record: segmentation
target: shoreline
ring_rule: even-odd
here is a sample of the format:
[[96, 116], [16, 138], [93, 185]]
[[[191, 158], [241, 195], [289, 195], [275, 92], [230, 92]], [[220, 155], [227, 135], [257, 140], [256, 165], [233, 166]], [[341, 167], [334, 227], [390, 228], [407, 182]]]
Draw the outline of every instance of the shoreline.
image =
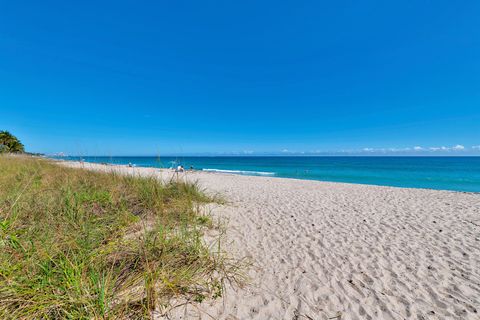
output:
[[[254, 175], [242, 174], [233, 172], [215, 171], [200, 169], [201, 170], [193, 169], [194, 170], [185, 169], [185, 173], [193, 173], [208, 174], [232, 176], [248, 177], [281, 179], [297, 181], [307, 181], [331, 184], [368, 186], [386, 188], [414, 190], [424, 190], [444, 192], [462, 193], [480, 195], [480, 191], [468, 191], [445, 189], [440, 189], [421, 187], [408, 187], [384, 185], [376, 184], [335, 181], [311, 179], [304, 178], [282, 177], [271, 175]], [[51, 161], [63, 163], [72, 163], [106, 166], [114, 169], [115, 167], [131, 169], [144, 169], [155, 170], [161, 173], [168, 173], [175, 174], [174, 169], [168, 168], [162, 168], [147, 166], [136, 166], [130, 167], [125, 164], [99, 163], [86, 161], [82, 162], [73, 160], [68, 160], [49, 158], [45, 158]], [[234, 169], [229, 171], [235, 171]]]
[[[197, 181], [202, 188], [225, 197], [227, 204], [212, 208], [212, 216], [228, 221], [225, 248], [237, 258], [245, 257], [254, 263], [248, 271], [250, 283], [243, 289], [228, 286], [221, 301], [206, 301], [193, 308], [179, 311], [178, 318], [184, 314], [196, 319], [220, 319], [336, 319], [477, 319], [480, 307], [480, 198], [478, 194], [437, 190], [393, 187], [213, 173], [198, 171], [179, 175], [183, 179]], [[160, 179], [169, 179], [175, 174], [171, 171], [150, 168], [106, 165], [68, 162], [67, 166], [98, 170], [114, 170], [122, 174], [154, 175]]]

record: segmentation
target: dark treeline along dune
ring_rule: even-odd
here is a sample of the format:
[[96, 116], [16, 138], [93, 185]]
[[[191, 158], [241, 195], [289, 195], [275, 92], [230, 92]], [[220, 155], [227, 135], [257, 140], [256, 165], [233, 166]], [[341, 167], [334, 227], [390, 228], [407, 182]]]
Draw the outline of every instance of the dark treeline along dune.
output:
[[0, 130], [0, 153], [22, 153], [26, 150], [24, 150], [24, 145], [22, 144], [18, 138], [13, 135], [8, 131], [4, 130]]

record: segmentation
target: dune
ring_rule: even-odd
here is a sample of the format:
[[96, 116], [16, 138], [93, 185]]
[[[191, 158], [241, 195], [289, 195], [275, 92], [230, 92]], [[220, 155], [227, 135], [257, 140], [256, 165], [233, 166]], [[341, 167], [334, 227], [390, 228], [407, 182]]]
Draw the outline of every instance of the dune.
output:
[[[198, 182], [209, 192], [222, 194], [229, 203], [214, 207], [213, 215], [228, 221], [226, 245], [231, 254], [239, 258], [247, 257], [253, 265], [247, 270], [250, 280], [244, 288], [229, 286], [220, 299], [177, 310], [170, 314], [170, 319], [434, 319], [480, 319], [480, 194], [420, 189], [415, 189], [249, 176], [203, 172], [187, 172], [179, 177]], [[174, 174], [167, 170], [66, 162], [65, 165], [101, 170], [116, 170], [127, 174], [156, 175], [164, 180], [169, 178]]]

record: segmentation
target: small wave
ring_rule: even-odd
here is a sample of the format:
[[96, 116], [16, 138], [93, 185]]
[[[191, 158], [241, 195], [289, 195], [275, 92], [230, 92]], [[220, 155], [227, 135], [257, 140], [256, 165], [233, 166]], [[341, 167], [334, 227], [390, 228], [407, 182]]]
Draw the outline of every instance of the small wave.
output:
[[211, 172], [223, 173], [238, 174], [243, 175], [262, 176], [273, 176], [276, 174], [273, 172], [267, 172], [255, 171], [237, 170], [233, 170], [215, 169], [202, 169], [202, 171]]

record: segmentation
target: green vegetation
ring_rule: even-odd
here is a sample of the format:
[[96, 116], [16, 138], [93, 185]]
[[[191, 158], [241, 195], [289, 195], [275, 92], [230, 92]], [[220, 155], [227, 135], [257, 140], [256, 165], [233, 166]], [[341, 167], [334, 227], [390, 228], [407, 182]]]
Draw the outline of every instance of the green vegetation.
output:
[[228, 266], [217, 245], [214, 253], [203, 243], [202, 232], [211, 222], [210, 218], [199, 213], [199, 206], [211, 200], [196, 185], [178, 182], [162, 183], [155, 179], [124, 176], [63, 167], [42, 159], [3, 155], [0, 161], [0, 319], [128, 319], [151, 318], [154, 310], [166, 310], [173, 298], [189, 302], [218, 297], [222, 294], [225, 280], [230, 279], [236, 271], [235, 266]]
[[24, 151], [24, 146], [17, 137], [16, 137], [9, 132], [7, 131], [0, 131], [0, 153], [23, 153]]

